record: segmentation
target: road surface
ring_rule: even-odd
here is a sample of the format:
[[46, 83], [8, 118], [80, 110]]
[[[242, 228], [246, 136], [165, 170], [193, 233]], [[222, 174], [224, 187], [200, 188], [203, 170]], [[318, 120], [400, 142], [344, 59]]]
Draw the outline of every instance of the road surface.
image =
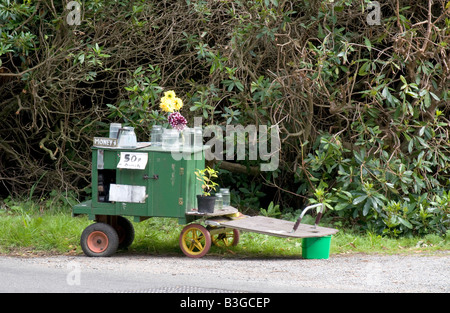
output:
[[181, 256], [136, 255], [123, 253], [107, 258], [92, 258], [81, 256], [22, 257], [0, 256], [0, 293], [30, 292], [51, 293], [93, 292], [126, 293], [206, 292], [247, 293], [352, 292], [397, 292], [406, 293], [413, 292], [446, 293], [450, 292], [450, 250], [426, 255], [397, 255], [389, 256], [356, 254], [350, 255], [332, 255], [328, 260], [309, 260], [298, 258], [257, 259], [253, 258], [221, 258], [213, 256], [207, 256], [201, 259], [192, 259]]

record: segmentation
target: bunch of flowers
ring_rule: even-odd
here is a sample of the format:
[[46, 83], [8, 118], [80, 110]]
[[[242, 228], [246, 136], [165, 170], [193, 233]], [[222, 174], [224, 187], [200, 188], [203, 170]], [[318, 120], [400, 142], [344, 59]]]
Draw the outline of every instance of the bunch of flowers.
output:
[[165, 112], [170, 113], [168, 117], [169, 124], [175, 129], [181, 130], [187, 125], [187, 120], [178, 112], [183, 106], [183, 102], [180, 98], [176, 97], [175, 91], [168, 91], [164, 93], [164, 97], [161, 98], [160, 103], [160, 108]]
[[172, 128], [179, 130], [183, 130], [187, 123], [187, 120], [178, 112], [172, 112], [168, 117], [168, 121]]

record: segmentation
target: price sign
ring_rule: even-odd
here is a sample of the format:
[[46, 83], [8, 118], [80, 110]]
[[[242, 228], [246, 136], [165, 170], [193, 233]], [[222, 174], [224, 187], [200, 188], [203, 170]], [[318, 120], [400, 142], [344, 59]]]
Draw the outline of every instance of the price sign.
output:
[[120, 156], [120, 160], [117, 166], [117, 168], [133, 169], [138, 169], [142, 170], [145, 169], [148, 159], [148, 154], [146, 153], [123, 152], [122, 152], [121, 152]]

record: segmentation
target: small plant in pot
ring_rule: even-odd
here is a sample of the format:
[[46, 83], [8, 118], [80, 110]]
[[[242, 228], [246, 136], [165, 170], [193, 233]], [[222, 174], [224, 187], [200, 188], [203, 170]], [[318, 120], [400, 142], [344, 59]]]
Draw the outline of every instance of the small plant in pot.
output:
[[218, 184], [213, 181], [213, 179], [218, 177], [218, 172], [210, 167], [208, 167], [202, 170], [196, 170], [195, 173], [197, 179], [202, 183], [201, 188], [202, 186], [203, 191], [201, 195], [197, 195], [198, 212], [205, 213], [213, 213], [214, 209], [215, 201], [216, 197], [210, 195], [212, 191], [215, 191]]

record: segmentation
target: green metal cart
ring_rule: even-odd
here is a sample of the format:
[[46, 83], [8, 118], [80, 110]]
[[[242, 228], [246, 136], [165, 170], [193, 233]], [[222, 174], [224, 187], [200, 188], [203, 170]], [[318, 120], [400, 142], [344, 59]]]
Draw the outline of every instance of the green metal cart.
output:
[[167, 217], [178, 218], [179, 224], [187, 224], [198, 217], [185, 214], [196, 209], [196, 195], [201, 193], [200, 183], [195, 177], [194, 170], [205, 168], [204, 147], [194, 147], [173, 151], [164, 149], [160, 146], [151, 146], [147, 143], [139, 143], [136, 149], [125, 149], [113, 147], [92, 147], [92, 199], [73, 206], [73, 216], [84, 214], [97, 223], [88, 226], [83, 232], [81, 238], [81, 246], [87, 256], [108, 256], [112, 254], [119, 248], [124, 248], [130, 245], [134, 238], [134, 230], [131, 222], [123, 216], [132, 216], [137, 223], [151, 217]]
[[132, 223], [125, 216], [133, 217], [135, 223], [151, 217], [166, 217], [177, 218], [180, 224], [187, 224], [181, 232], [179, 239], [180, 248], [187, 257], [198, 258], [204, 256], [209, 250], [212, 244], [220, 246], [236, 245], [239, 241], [240, 230], [260, 233], [283, 237], [295, 237], [299, 238], [328, 236], [337, 232], [336, 229], [317, 227], [320, 216], [315, 225], [297, 225], [292, 229], [295, 223], [261, 216], [251, 217], [243, 215], [234, 207], [226, 206], [211, 213], [200, 213], [197, 209], [196, 196], [201, 193], [201, 186], [194, 172], [205, 167], [204, 147], [183, 148], [182, 150], [166, 150], [159, 146], [152, 147], [147, 143], [139, 143], [135, 149], [125, 149], [113, 147], [92, 147], [92, 199], [73, 206], [73, 216], [84, 214], [96, 222], [87, 227], [82, 233], [80, 242], [84, 253], [88, 256], [100, 257], [113, 255], [118, 248], [127, 248], [134, 241], [134, 229]]

